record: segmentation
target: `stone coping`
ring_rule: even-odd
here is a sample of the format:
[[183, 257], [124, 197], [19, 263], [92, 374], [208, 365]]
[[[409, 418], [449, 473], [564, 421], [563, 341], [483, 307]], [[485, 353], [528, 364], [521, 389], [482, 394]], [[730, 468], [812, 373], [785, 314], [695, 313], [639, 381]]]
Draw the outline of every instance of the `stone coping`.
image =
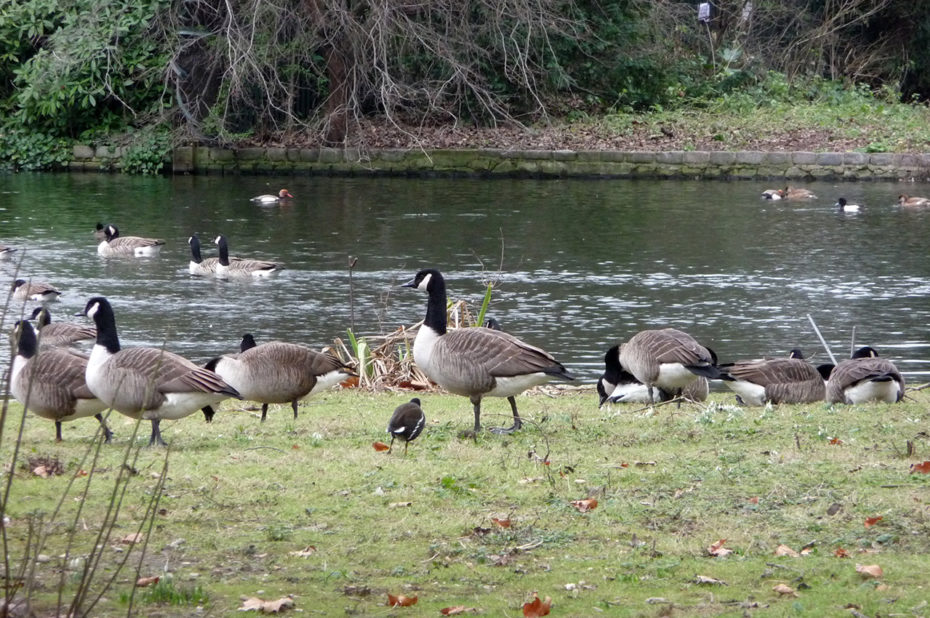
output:
[[[573, 177], [594, 178], [767, 179], [830, 180], [930, 180], [930, 154], [903, 153], [714, 151], [606, 151], [477, 149], [428, 151], [400, 149], [371, 150], [324, 148], [251, 147], [236, 149], [201, 146], [181, 146], [173, 150], [170, 171], [176, 174], [227, 174], [294, 175], [308, 174], [355, 175], [515, 177], [561, 178]], [[103, 147], [74, 146], [74, 158], [67, 168], [77, 171], [114, 171], [120, 168], [121, 149]]]

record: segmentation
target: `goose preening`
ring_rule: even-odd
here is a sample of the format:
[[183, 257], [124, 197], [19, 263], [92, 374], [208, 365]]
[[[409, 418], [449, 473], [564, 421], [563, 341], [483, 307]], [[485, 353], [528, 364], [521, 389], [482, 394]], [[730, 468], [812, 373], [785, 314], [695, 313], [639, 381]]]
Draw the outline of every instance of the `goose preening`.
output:
[[6, 245], [0, 244], [0, 260], [6, 260], [10, 258], [15, 252], [16, 248]]
[[22, 279], [16, 279], [12, 285], [13, 294], [12, 298], [19, 301], [32, 300], [42, 302], [56, 301], [61, 294], [59, 290], [47, 283], [32, 281], [28, 282]]
[[106, 240], [106, 227], [100, 222], [98, 222], [95, 227], [94, 232], [94, 236], [97, 241], [101, 241]]
[[96, 330], [89, 326], [65, 322], [51, 322], [51, 313], [45, 307], [36, 307], [28, 319], [37, 322], [40, 333], [39, 342], [42, 347], [56, 347], [69, 346], [82, 341], [96, 339]]
[[214, 240], [219, 249], [219, 256], [215, 271], [216, 276], [221, 278], [247, 279], [268, 277], [280, 271], [283, 267], [275, 262], [261, 260], [230, 258], [228, 251], [228, 242], [225, 236], [221, 235]]
[[408, 402], [401, 405], [395, 409], [387, 425], [387, 430], [392, 436], [388, 452], [391, 452], [395, 438], [399, 438], [405, 443], [404, 454], [406, 456], [408, 444], [420, 435], [425, 425], [425, 415], [421, 407], [421, 402], [419, 398], [413, 398]]
[[426, 316], [416, 335], [413, 348], [414, 361], [426, 376], [451, 393], [468, 397], [473, 405], [475, 433], [480, 431], [481, 401], [483, 397], [507, 397], [511, 407], [515, 423], [508, 429], [491, 429], [498, 433], [509, 433], [519, 429], [522, 425], [514, 396], [534, 386], [543, 384], [553, 379], [574, 380], [564, 366], [543, 350], [525, 343], [505, 332], [483, 327], [459, 328], [447, 331], [446, 292], [444, 279], [437, 269], [424, 269], [403, 286], [422, 290], [428, 293]]
[[907, 207], [917, 207], [930, 206], [930, 199], [922, 197], [913, 196], [909, 196], [905, 194], [898, 195], [898, 201], [899, 205]]
[[99, 255], [106, 257], [148, 257], [157, 256], [165, 242], [164, 240], [131, 236], [121, 236], [118, 228], [114, 225], [108, 225], [104, 227], [105, 239], [98, 244], [97, 251]]
[[840, 197], [834, 206], [839, 210], [843, 212], [852, 213], [860, 212], [861, 208], [861, 205], [857, 204], [848, 203], [845, 197]]
[[850, 359], [842, 361], [833, 368], [826, 385], [826, 400], [831, 403], [857, 404], [871, 402], [896, 403], [904, 397], [904, 378], [892, 362], [879, 356], [877, 350], [867, 346], [857, 350]]
[[[216, 275], [216, 271], [219, 264], [219, 257], [214, 257], [202, 258], [200, 241], [195, 233], [189, 237], [188, 241], [191, 251], [191, 259], [189, 263], [189, 271], [191, 275], [210, 276]], [[232, 262], [239, 261], [239, 257], [229, 257], [227, 253], [227, 259]]]
[[284, 200], [289, 199], [294, 197], [287, 189], [281, 188], [277, 195], [271, 194], [263, 194], [250, 198], [250, 201], [259, 203], [260, 204], [276, 204]]
[[788, 358], [737, 361], [719, 366], [722, 380], [736, 394], [739, 401], [745, 405], [756, 406], [784, 403], [809, 403], [823, 400], [825, 396], [825, 378], [817, 368], [804, 359], [799, 349], [793, 349]]
[[213, 372], [203, 368], [176, 354], [154, 347], [120, 348], [114, 312], [109, 302], [104, 297], [93, 297], [87, 303], [83, 313], [94, 320], [97, 330], [97, 336], [86, 370], [86, 382], [92, 393], [116, 411], [132, 418], [150, 420], [152, 427], [149, 445], [164, 444], [159, 427], [161, 419], [180, 419], [206, 406], [215, 404], [229, 397], [241, 398], [238, 392]]
[[276, 341], [256, 345], [253, 337], [249, 333], [243, 337], [239, 353], [221, 356], [208, 362], [206, 368], [215, 372], [239, 392], [243, 399], [262, 403], [262, 421], [265, 421], [269, 403], [290, 403], [296, 420], [298, 413], [299, 400], [315, 395], [340, 383], [355, 374], [337, 358], [302, 345]]
[[13, 336], [16, 352], [11, 368], [10, 389], [14, 397], [35, 415], [56, 422], [56, 441], [62, 441], [61, 426], [62, 422], [93, 416], [100, 422], [106, 443], [110, 443], [112, 435], [101, 414], [108, 406], [90, 391], [85, 381], [85, 373], [88, 362], [87, 356], [65, 349], [43, 349], [40, 353], [34, 328], [28, 321], [18, 321], [14, 327]]
[[[599, 406], [603, 406], [604, 402], [615, 403], [650, 403], [648, 386], [641, 382], [621, 365], [619, 358], [619, 345], [615, 345], [607, 351], [604, 358], [605, 364], [605, 372], [599, 379], [596, 386], [599, 397]], [[700, 402], [705, 401], [709, 393], [709, 384], [707, 378], [700, 377], [682, 389], [681, 396], [689, 401]], [[667, 401], [674, 398], [673, 394], [659, 387], [658, 392], [659, 401]]]
[[680, 330], [665, 328], [666, 329], [641, 331], [619, 347], [619, 361], [621, 365], [647, 387], [649, 402], [654, 403], [654, 387], [662, 390], [674, 397], [682, 395], [682, 390], [700, 377], [716, 380], [720, 375], [716, 366], [717, 360], [713, 351], [699, 344], [694, 338]]

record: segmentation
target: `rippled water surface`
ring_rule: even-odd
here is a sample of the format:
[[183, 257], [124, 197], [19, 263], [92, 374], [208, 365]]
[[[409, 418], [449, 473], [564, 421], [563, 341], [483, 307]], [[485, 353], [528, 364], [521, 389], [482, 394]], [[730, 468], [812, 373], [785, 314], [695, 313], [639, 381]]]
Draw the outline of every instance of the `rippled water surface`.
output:
[[[766, 202], [758, 196], [768, 185], [754, 182], [247, 177], [134, 178], [115, 175], [28, 175], [0, 176], [0, 242], [25, 249], [20, 276], [53, 283], [65, 291], [60, 301], [52, 304], [53, 318], [74, 320], [89, 296], [105, 295], [113, 302], [123, 345], [162, 344], [199, 362], [237, 347], [241, 333], [252, 332], [258, 340], [284, 339], [320, 347], [342, 336], [353, 323], [358, 334], [382, 334], [423, 319], [426, 298], [418, 291], [398, 287], [422, 267], [435, 266], [445, 273], [450, 296], [480, 305], [488, 279], [497, 282], [490, 311], [505, 329], [548, 350], [588, 382], [599, 376], [606, 348], [641, 329], [675, 325], [716, 350], [722, 361], [784, 354], [799, 346], [818, 363], [828, 359], [806, 317], [811, 313], [837, 357], [848, 355], [854, 328], [856, 344], [872, 344], [917, 382], [930, 375], [930, 258], [930, 210], [904, 210], [895, 205], [897, 194], [930, 195], [930, 186], [899, 183], [838, 184], [808, 183], [822, 198], [808, 203]], [[225, 233], [233, 255], [281, 260], [287, 268], [277, 279], [252, 283], [224, 282], [189, 276], [187, 236], [196, 231], [202, 238], [205, 256], [217, 254], [211, 238]], [[98, 221], [115, 223], [124, 235], [160, 237], [168, 242], [159, 257], [150, 259], [101, 259], [91, 230]], [[276, 191], [284, 185], [297, 197], [284, 206], [260, 207], [248, 202], [251, 195]], [[840, 194], [866, 206], [859, 215], [840, 214], [831, 207]], [[0, 270], [7, 283], [14, 278], [16, 262], [4, 262]], [[358, 256], [350, 288], [348, 256]]]

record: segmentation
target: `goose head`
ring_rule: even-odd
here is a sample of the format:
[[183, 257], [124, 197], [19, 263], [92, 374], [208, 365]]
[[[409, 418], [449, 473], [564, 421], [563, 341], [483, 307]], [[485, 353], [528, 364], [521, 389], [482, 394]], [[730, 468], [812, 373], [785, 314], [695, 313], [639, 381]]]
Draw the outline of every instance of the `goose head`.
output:
[[114, 225], [108, 224], [104, 229], [105, 238], [108, 242], [114, 239], [119, 237], [119, 232], [118, 228]]
[[416, 274], [414, 278], [400, 287], [409, 287], [426, 291], [430, 293], [435, 293], [440, 291], [445, 292], [444, 280], [441, 274], [437, 269], [422, 269]]
[[865, 346], [860, 348], [854, 352], [851, 358], [875, 358], [879, 357], [879, 353], [873, 348], [869, 346]]

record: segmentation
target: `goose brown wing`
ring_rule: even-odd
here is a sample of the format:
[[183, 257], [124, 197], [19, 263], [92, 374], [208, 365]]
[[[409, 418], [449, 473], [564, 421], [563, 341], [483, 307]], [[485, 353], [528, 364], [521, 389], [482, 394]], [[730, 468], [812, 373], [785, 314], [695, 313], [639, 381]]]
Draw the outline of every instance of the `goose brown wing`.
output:
[[765, 387], [802, 382], [810, 380], [823, 381], [820, 375], [814, 367], [804, 360], [786, 358], [757, 361], [738, 362], [726, 368], [726, 373], [734, 379], [748, 381]]
[[228, 270], [249, 272], [261, 270], [273, 270], [279, 267], [278, 263], [263, 260], [243, 259], [233, 260], [231, 257]]
[[134, 373], [137, 377], [131, 378], [127, 375], [124, 379], [131, 379], [140, 386], [154, 383], [157, 391], [161, 393], [176, 392], [235, 392], [214, 372], [199, 367], [190, 361], [174, 353], [154, 348], [129, 348], [121, 351], [111, 359], [120, 369]]
[[85, 382], [86, 357], [64, 351], [53, 350], [48, 352], [42, 352], [31, 361], [26, 369], [26, 377], [35, 383], [43, 383], [44, 389], [33, 388], [30, 397], [35, 399], [34, 405], [41, 403], [59, 410], [69, 409], [72, 405], [74, 398], [93, 398]]
[[659, 330], [643, 331], [634, 336], [629, 343], [638, 338], [637, 343], [649, 348], [658, 363], [679, 363], [685, 365], [693, 365], [701, 363], [712, 363], [712, 358], [708, 350], [699, 344], [693, 337], [679, 330], [669, 328]]
[[883, 358], [861, 358], [859, 359], [849, 359], [842, 362], [835, 368], [830, 378], [831, 382], [835, 381], [844, 388], [866, 379], [872, 379], [888, 376], [903, 384], [903, 378], [893, 363]]
[[494, 377], [510, 377], [540, 372], [549, 373], [564, 373], [564, 367], [546, 352], [541, 349], [526, 343], [507, 333], [482, 327], [476, 328], [462, 328], [449, 331], [440, 340], [446, 350], [455, 350], [455, 355], [464, 360], [464, 364], [481, 367]]
[[165, 244], [163, 240], [131, 236], [124, 237], [120, 236], [109, 241], [109, 245], [116, 250], [121, 250], [130, 251], [137, 248], [152, 247]]

